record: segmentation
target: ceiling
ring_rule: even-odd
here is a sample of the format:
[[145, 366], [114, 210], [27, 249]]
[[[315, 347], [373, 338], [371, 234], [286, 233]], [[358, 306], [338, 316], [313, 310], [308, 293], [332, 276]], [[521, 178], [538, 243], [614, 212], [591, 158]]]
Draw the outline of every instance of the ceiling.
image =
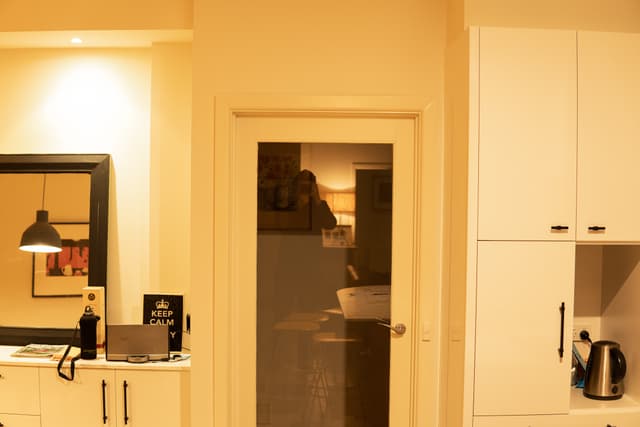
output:
[[[17, 32], [0, 32], [0, 49], [19, 48], [85, 48], [108, 47], [150, 47], [152, 43], [171, 42], [190, 42], [192, 38], [192, 30], [183, 30], [124, 30], [102, 31], [39, 31]], [[73, 44], [69, 41], [75, 37], [82, 39], [82, 44]]]

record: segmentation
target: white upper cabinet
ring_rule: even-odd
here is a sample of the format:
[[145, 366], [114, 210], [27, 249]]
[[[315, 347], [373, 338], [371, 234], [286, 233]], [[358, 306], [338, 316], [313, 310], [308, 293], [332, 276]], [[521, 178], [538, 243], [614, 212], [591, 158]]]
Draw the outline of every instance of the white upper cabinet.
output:
[[578, 180], [577, 229], [576, 239], [580, 241], [602, 241], [617, 242], [640, 241], [640, 199], [637, 195], [640, 184], [640, 35], [596, 32], [578, 32]]
[[479, 139], [478, 240], [574, 240], [576, 208], [576, 74], [576, 31], [491, 28], [481, 28], [479, 39]]

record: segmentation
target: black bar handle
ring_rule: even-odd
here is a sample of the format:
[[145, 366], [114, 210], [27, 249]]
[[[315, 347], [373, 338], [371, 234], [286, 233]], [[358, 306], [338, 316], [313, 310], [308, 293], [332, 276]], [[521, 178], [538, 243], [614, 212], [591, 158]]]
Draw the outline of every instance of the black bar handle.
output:
[[127, 398], [127, 391], [128, 385], [126, 381], [126, 379], [123, 383], [123, 387], [124, 413], [124, 424], [127, 425], [129, 419], [128, 415]]
[[558, 349], [558, 351], [560, 358], [563, 358], [564, 350], [564, 334], [565, 312], [565, 304], [563, 301], [559, 309], [561, 314], [560, 333], [560, 346]]
[[590, 231], [602, 231], [606, 230], [606, 227], [604, 226], [589, 226], [588, 229]]
[[106, 424], [107, 422], [106, 403], [106, 388], [107, 384], [103, 378], [102, 383], [102, 400], [103, 420], [103, 424]]
[[569, 226], [559, 225], [555, 225], [550, 227], [552, 228], [550, 229], [558, 231], [563, 230], [568, 230], [569, 228]]

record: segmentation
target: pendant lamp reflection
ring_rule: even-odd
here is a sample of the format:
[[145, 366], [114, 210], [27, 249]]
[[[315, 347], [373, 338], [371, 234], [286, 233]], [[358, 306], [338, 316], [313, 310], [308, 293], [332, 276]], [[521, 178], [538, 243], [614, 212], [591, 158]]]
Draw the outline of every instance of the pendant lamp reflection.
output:
[[61, 251], [61, 239], [59, 234], [54, 227], [49, 224], [48, 219], [48, 211], [44, 210], [44, 200], [46, 185], [46, 176], [44, 174], [42, 204], [42, 209], [36, 211], [36, 222], [34, 223], [25, 230], [22, 236], [19, 249], [27, 252], [52, 253]]

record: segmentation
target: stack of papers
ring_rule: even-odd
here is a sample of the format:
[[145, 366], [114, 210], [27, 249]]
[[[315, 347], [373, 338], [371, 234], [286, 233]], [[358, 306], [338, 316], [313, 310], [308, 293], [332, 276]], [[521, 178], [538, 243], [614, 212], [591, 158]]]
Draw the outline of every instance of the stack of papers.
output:
[[65, 345], [34, 344], [29, 344], [13, 352], [10, 356], [17, 357], [46, 358], [50, 358], [56, 354], [62, 355], [66, 347]]

